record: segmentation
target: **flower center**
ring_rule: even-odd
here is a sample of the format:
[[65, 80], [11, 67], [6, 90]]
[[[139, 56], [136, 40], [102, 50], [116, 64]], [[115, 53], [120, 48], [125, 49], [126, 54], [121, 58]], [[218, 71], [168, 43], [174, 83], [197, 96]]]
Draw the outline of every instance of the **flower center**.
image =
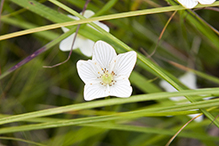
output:
[[101, 77], [103, 83], [105, 84], [109, 84], [113, 82], [113, 75], [107, 72], [105, 72]]

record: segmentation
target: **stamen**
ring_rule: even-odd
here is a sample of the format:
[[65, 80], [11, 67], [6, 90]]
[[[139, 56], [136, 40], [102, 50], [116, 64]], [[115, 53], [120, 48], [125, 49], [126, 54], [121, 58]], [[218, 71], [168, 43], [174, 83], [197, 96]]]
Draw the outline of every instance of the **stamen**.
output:
[[114, 72], [110, 73], [109, 74], [108, 70], [105, 70], [104, 74], [103, 74], [98, 78], [101, 78], [102, 82], [101, 80], [101, 85], [107, 86], [105, 85], [107, 85], [111, 86], [115, 84], [115, 81], [112, 79], [114, 78], [113, 75], [114, 77]]

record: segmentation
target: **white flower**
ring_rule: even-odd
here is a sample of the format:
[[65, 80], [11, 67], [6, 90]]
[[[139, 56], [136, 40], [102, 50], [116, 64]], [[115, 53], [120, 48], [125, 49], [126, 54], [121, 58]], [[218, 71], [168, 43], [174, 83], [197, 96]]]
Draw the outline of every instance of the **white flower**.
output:
[[[186, 73], [178, 79], [185, 85], [191, 89], [197, 89], [196, 81], [196, 77], [194, 73], [190, 72], [186, 72]], [[163, 79], [160, 83], [160, 86], [166, 90], [168, 92], [175, 92], [177, 91], [174, 87], [164, 80]], [[169, 99], [173, 101], [177, 101], [186, 100], [186, 98], [182, 96], [178, 97], [170, 97]], [[203, 115], [195, 119], [196, 122], [201, 122], [203, 119]], [[192, 114], [187, 116], [193, 117], [192, 118], [197, 116], [198, 115], [200, 114]]]
[[[73, 49], [75, 49], [79, 48], [83, 54], [89, 57], [92, 55], [92, 47], [94, 44], [94, 42], [93, 41], [82, 36], [78, 34], [77, 33], [77, 37], [74, 44]], [[75, 33], [73, 33], [73, 34], [66, 38], [62, 40], [59, 46], [60, 50], [65, 51], [70, 51], [71, 49], [72, 44]], [[109, 32], [109, 28], [104, 24], [99, 22], [99, 21], [95, 21], [93, 22], [102, 28], [106, 31]], [[90, 10], [86, 10], [84, 13], [84, 17], [88, 18], [94, 15], [95, 14], [94, 12]], [[71, 15], [67, 15], [71, 18], [75, 20], [79, 20], [79, 18]], [[70, 31], [69, 30], [69, 29], [65, 27], [61, 27], [64, 32]], [[93, 26], [87, 25], [91, 27]]]
[[198, 3], [199, 1], [199, 3], [204, 5], [207, 4], [211, 4], [215, 2], [215, 0], [178, 0], [179, 4], [180, 3], [185, 7], [190, 9], [195, 7]]
[[84, 91], [84, 99], [87, 101], [103, 97], [112, 96], [123, 97], [127, 97], [131, 96], [132, 90], [132, 88], [128, 79], [133, 69], [136, 62], [137, 56], [137, 54], [133, 51], [132, 51], [117, 55], [113, 47], [108, 44], [105, 42], [101, 41], [97, 41], [94, 45], [93, 50], [92, 60], [84, 61], [85, 60], [80, 60], [77, 62], [77, 66], [78, 74], [85, 84]]
[[[197, 89], [196, 80], [196, 76], [191, 72], [186, 72], [183, 76], [179, 77], [179, 80], [185, 85], [191, 89]], [[164, 80], [163, 79], [160, 83], [160, 86], [166, 90], [168, 92], [174, 92], [179, 91], [174, 88], [174, 87]], [[182, 96], [180, 97], [171, 97], [170, 99], [173, 101], [178, 101], [186, 99], [186, 98]]]

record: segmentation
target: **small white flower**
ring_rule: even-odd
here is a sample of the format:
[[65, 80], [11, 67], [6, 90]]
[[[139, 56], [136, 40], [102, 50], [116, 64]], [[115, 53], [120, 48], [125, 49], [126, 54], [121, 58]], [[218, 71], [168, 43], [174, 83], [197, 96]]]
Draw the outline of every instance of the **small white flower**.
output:
[[78, 74], [85, 84], [84, 91], [84, 99], [87, 101], [103, 97], [111, 96], [122, 97], [130, 97], [132, 92], [132, 88], [128, 79], [133, 69], [136, 62], [137, 56], [136, 52], [132, 51], [117, 55], [113, 47], [105, 42], [101, 41], [97, 41], [94, 45], [93, 50], [92, 60], [84, 61], [85, 60], [80, 60], [77, 62], [77, 66]]
[[[186, 72], [186, 73], [178, 79], [185, 85], [191, 89], [197, 89], [196, 81], [196, 77], [194, 73], [190, 72]], [[168, 92], [175, 92], [177, 91], [174, 87], [164, 80], [163, 79], [160, 83], [160, 86], [166, 90]], [[170, 97], [169, 99], [173, 101], [177, 101], [186, 100], [186, 98], [182, 96], [178, 97]], [[201, 122], [203, 119], [203, 115], [195, 119], [196, 122]], [[200, 114], [190, 114], [192, 115], [187, 115], [192, 118], [197, 116], [198, 115]]]
[[[179, 80], [185, 85], [191, 89], [197, 89], [196, 80], [196, 76], [191, 72], [186, 72], [183, 76], [179, 77]], [[174, 87], [164, 80], [163, 79], [160, 83], [160, 86], [166, 90], [168, 92], [174, 92], [179, 91], [174, 88]], [[182, 96], [180, 97], [171, 97], [170, 99], [173, 101], [179, 101], [187, 98], [184, 97]]]
[[190, 9], [195, 7], [198, 3], [199, 1], [199, 3], [204, 5], [209, 4], [211, 4], [215, 2], [215, 0], [178, 0], [179, 4], [180, 3], [185, 7]]
[[[78, 34], [77, 33], [77, 37], [74, 44], [73, 49], [75, 49], [79, 48], [83, 54], [89, 57], [92, 55], [92, 47], [94, 44], [94, 42], [93, 41], [82, 36]], [[73, 34], [66, 38], [62, 40], [59, 46], [60, 50], [65, 51], [70, 51], [71, 49], [72, 44], [75, 33], [73, 33]], [[99, 22], [99, 21], [95, 21], [93, 22], [102, 28], [106, 31], [109, 32], [109, 28], [104, 24]], [[94, 15], [95, 14], [94, 12], [90, 10], [86, 10], [84, 13], [84, 17], [88, 18]], [[79, 20], [79, 18], [71, 15], [67, 15], [71, 18], [75, 20]], [[63, 31], [64, 32], [70, 31], [69, 30], [69, 29], [65, 27], [61, 27]], [[93, 26], [87, 25], [91, 27]]]

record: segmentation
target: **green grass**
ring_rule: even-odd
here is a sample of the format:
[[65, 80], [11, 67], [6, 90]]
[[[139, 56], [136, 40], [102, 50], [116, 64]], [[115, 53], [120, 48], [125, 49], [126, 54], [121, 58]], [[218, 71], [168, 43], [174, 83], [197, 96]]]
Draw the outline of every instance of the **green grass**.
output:
[[[219, 122], [217, 118], [219, 101], [218, 74], [219, 51], [218, 24], [218, 12], [207, 8], [219, 7], [219, 1], [207, 6], [199, 5], [193, 10], [186, 9], [172, 0], [165, 1], [131, 0], [91, 0], [87, 8], [95, 12], [95, 16], [86, 19], [79, 14], [84, 6], [85, 0], [78, 1], [74, 0], [50, 0], [46, 1], [26, 0], [21, 1], [13, 0], [4, 2], [1, 16], [0, 33], [0, 98], [1, 108], [0, 123], [1, 145], [62, 145], [66, 146], [71, 145], [86, 145], [126, 146], [165, 145], [180, 128], [190, 120], [189, 114], [202, 113], [205, 117], [203, 121], [198, 123], [193, 121], [186, 126], [173, 141], [171, 145], [179, 145], [184, 142], [189, 146], [193, 143], [215, 146], [219, 144], [218, 136]], [[138, 60], [130, 79], [133, 89], [132, 97], [126, 99], [113, 97], [109, 99], [100, 99], [88, 102], [84, 101], [83, 94], [84, 84], [78, 76], [76, 68], [76, 62], [81, 59], [88, 60], [80, 51], [74, 51], [69, 61], [59, 66], [52, 68], [44, 68], [43, 66], [53, 65], [64, 61], [68, 56], [68, 52], [59, 51], [59, 42], [76, 31], [77, 24], [81, 24], [79, 34], [94, 41], [102, 40], [112, 45], [118, 53], [134, 50], [138, 55]], [[197, 86], [201, 89], [191, 90], [178, 80], [179, 76], [183, 75], [188, 69], [197, 75]], [[158, 85], [162, 79], [167, 81], [179, 91], [172, 93], [166, 92]], [[175, 104], [169, 97], [184, 96], [190, 103]], [[91, 21], [103, 21], [111, 29], [109, 34]], [[165, 30], [159, 43], [158, 39], [163, 28], [174, 11], [177, 11]], [[66, 14], [74, 15], [82, 19], [74, 22]], [[61, 30], [60, 26], [66, 26], [72, 30], [64, 34]], [[205, 97], [216, 97], [210, 100], [201, 100]], [[212, 129], [217, 129], [217, 134], [211, 135]], [[87, 23], [91, 24], [95, 29], [84, 25]], [[150, 58], [149, 55], [155, 50], [154, 54]], [[195, 111], [191, 109], [200, 109]]]

